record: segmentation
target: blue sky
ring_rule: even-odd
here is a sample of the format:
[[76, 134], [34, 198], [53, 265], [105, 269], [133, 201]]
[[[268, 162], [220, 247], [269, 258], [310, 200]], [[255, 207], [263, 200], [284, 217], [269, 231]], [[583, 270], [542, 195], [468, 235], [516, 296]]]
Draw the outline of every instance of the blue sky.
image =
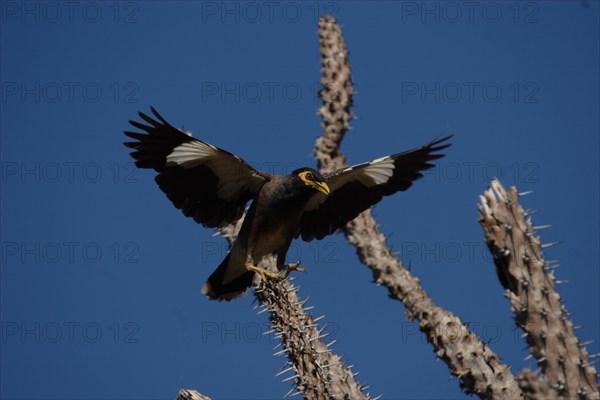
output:
[[[332, 13], [341, 23], [350, 50], [356, 91], [354, 111], [357, 117], [342, 146], [350, 162], [358, 163], [417, 146], [440, 134], [454, 133], [453, 144], [438, 167], [408, 191], [383, 200], [374, 210], [392, 247], [419, 278], [435, 302], [462, 317], [514, 370], [533, 366], [513, 319], [485, 246], [476, 211], [477, 199], [493, 177], [533, 194], [522, 199], [525, 207], [538, 209], [533, 223], [553, 227], [542, 232], [542, 241], [563, 243], [546, 251], [547, 258], [561, 261], [556, 277], [570, 282], [559, 287], [582, 341], [597, 340], [587, 348], [600, 353], [599, 282], [599, 4], [594, 1], [509, 2], [388, 2], [176, 2], [154, 1], [112, 2], [1, 2], [1, 244], [1, 317], [0, 396], [4, 399], [174, 399], [179, 388], [194, 388], [214, 398], [281, 398], [291, 386], [275, 376], [286, 360], [271, 356], [277, 341], [268, 334], [267, 316], [255, 314], [252, 294], [229, 304], [210, 302], [200, 294], [201, 285], [226, 253], [225, 241], [180, 214], [155, 185], [153, 172], [133, 169], [122, 133], [138, 111], [153, 105], [174, 125], [190, 130], [199, 138], [240, 155], [255, 166], [273, 173], [286, 173], [299, 166], [314, 166], [311, 150], [319, 129], [317, 89], [321, 71], [316, 22], [320, 13]], [[401, 303], [388, 300], [386, 290], [373, 284], [370, 271], [358, 262], [353, 248], [337, 234], [319, 242], [295, 242], [288, 258], [301, 258], [309, 272], [296, 278], [316, 315], [324, 314], [337, 352], [360, 373], [359, 378], [388, 399], [467, 398], [404, 313]]]

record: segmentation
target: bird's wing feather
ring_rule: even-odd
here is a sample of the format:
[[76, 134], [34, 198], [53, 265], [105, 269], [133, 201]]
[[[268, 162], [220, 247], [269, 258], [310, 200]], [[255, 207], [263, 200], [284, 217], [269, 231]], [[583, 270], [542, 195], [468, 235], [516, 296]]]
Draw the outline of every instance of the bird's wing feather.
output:
[[125, 142], [126, 146], [135, 149], [131, 154], [139, 168], [149, 168], [157, 171], [156, 181], [161, 189], [179, 210], [188, 216], [207, 227], [214, 227], [237, 220], [242, 215], [246, 202], [255, 197], [270, 176], [253, 168], [242, 159], [231, 153], [194, 138], [190, 134], [172, 127], [154, 108], [150, 108], [156, 120], [140, 111], [139, 115], [146, 124], [130, 120], [131, 124], [145, 133], [125, 131], [125, 135], [137, 141]]
[[326, 176], [325, 180], [331, 190], [328, 196], [321, 193], [314, 194], [307, 204], [303, 212], [300, 229], [298, 233], [304, 240], [321, 239], [341, 228], [363, 211], [380, 201], [383, 197], [409, 188], [415, 180], [422, 176], [421, 172], [435, 166], [429, 162], [444, 156], [438, 152], [451, 145], [444, 142], [452, 136], [447, 136], [433, 141], [423, 146], [404, 152], [380, 158], [369, 162], [340, 169]]

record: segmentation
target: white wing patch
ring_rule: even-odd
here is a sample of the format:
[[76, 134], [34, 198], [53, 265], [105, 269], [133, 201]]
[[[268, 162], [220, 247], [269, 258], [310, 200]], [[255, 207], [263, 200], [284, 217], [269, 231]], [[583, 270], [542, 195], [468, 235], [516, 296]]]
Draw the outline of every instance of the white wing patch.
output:
[[[339, 189], [348, 183], [354, 181], [358, 181], [368, 188], [371, 188], [378, 185], [386, 184], [393, 175], [395, 170], [394, 159], [390, 156], [385, 156], [369, 162], [356, 165], [342, 169], [326, 180], [333, 194], [338, 189]], [[328, 197], [321, 193], [315, 193], [310, 199], [304, 210], [305, 212], [314, 210], [320, 207], [326, 201]]]
[[247, 166], [243, 160], [232, 154], [222, 151], [215, 147], [207, 143], [197, 140], [193, 140], [175, 147], [171, 153], [166, 157], [166, 166], [177, 165], [187, 169], [195, 168], [201, 165], [207, 166], [218, 179], [217, 197], [229, 201], [237, 201], [240, 194], [243, 190], [247, 190], [251, 192], [257, 192], [260, 185], [264, 184], [265, 180], [262, 176], [255, 174], [251, 168]]
[[187, 168], [192, 168], [207, 161], [207, 159], [214, 157], [218, 154], [218, 150], [213, 146], [203, 142], [194, 140], [189, 142], [184, 143], [174, 148], [172, 152], [166, 157], [166, 164], [169, 165], [175, 164]]
[[379, 185], [387, 183], [390, 177], [392, 177], [395, 169], [394, 161], [391, 157], [387, 156], [371, 161], [361, 172], [366, 175], [374, 181], [375, 185]]

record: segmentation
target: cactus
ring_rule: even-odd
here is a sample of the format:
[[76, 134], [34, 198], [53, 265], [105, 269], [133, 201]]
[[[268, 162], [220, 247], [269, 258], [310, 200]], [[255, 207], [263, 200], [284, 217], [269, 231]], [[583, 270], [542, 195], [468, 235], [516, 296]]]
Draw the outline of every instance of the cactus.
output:
[[[254, 290], [254, 294], [260, 305], [259, 313], [268, 312], [271, 325], [282, 345], [281, 351], [276, 346], [274, 355], [279, 356], [287, 355], [288, 360], [277, 376], [292, 374], [283, 378], [283, 382], [294, 381], [294, 386], [285, 397], [300, 394], [305, 398], [317, 399], [326, 398], [336, 399], [348, 396], [353, 399], [371, 399], [368, 394], [362, 392], [367, 388], [355, 381], [355, 375], [349, 366], [342, 361], [340, 356], [334, 353], [331, 348], [334, 342], [325, 343], [323, 339], [328, 335], [323, 333], [324, 327], [319, 330], [318, 323], [323, 317], [315, 318], [307, 313], [306, 300], [299, 300], [298, 293], [299, 289], [292, 284], [291, 279], [277, 280], [259, 280]], [[232, 244], [243, 222], [243, 218], [237, 223], [220, 228], [220, 233]], [[275, 269], [275, 259], [271, 257], [264, 262], [271, 269]]]
[[[522, 328], [531, 352], [541, 369], [541, 377], [526, 368], [515, 376], [493, 351], [454, 314], [434, 304], [419, 282], [391, 251], [370, 210], [365, 211], [343, 229], [349, 243], [355, 246], [360, 261], [372, 271], [375, 282], [387, 288], [390, 297], [403, 303], [409, 319], [418, 321], [421, 330], [430, 342], [437, 357], [446, 363], [452, 375], [458, 377], [462, 389], [483, 399], [554, 398], [600, 399], [596, 379], [596, 371], [590, 363], [587, 352], [574, 334], [574, 327], [555, 287], [557, 282], [550, 271], [557, 265], [544, 259], [542, 249], [554, 244], [542, 245], [535, 232], [548, 226], [534, 227], [528, 218], [532, 212], [526, 212], [518, 203], [519, 195], [515, 188], [507, 191], [495, 180], [482, 197], [479, 206], [480, 222], [484, 229], [500, 282], [506, 290], [518, 325]], [[349, 366], [330, 350], [331, 343], [325, 344], [316, 323], [323, 317], [313, 318], [298, 298], [298, 289], [287, 280], [259, 282], [255, 290], [262, 312], [269, 312], [271, 324], [281, 341], [282, 348], [275, 355], [287, 354], [288, 362], [277, 375], [292, 374], [283, 381], [294, 381], [294, 386], [286, 396], [300, 395], [312, 399], [369, 399], [366, 388], [356, 382]], [[348, 52], [340, 29], [333, 17], [325, 16], [318, 21], [322, 60], [322, 105], [320, 109], [322, 134], [315, 142], [314, 154], [321, 171], [327, 171], [347, 165], [340, 144], [354, 116], [351, 111], [353, 93]], [[240, 223], [221, 228], [221, 234], [232, 241], [240, 227]], [[181, 400], [196, 400], [191, 391], [189, 397], [181, 395]]]
[[502, 285], [506, 290], [506, 296], [510, 301], [517, 325], [523, 330], [531, 354], [536, 360], [542, 374], [538, 382], [534, 381], [531, 371], [524, 371], [519, 378], [519, 384], [529, 397], [536, 398], [553, 397], [591, 399], [597, 399], [599, 395], [596, 379], [596, 370], [589, 364], [589, 356], [574, 333], [574, 326], [556, 288], [557, 282], [551, 269], [553, 265], [544, 258], [543, 249], [555, 244], [543, 245], [535, 232], [548, 226], [534, 228], [527, 213], [519, 203], [519, 194], [514, 187], [507, 191], [496, 179], [491, 183], [491, 187], [481, 196], [479, 205], [480, 223], [485, 231], [488, 247], [493, 256], [497, 274]]

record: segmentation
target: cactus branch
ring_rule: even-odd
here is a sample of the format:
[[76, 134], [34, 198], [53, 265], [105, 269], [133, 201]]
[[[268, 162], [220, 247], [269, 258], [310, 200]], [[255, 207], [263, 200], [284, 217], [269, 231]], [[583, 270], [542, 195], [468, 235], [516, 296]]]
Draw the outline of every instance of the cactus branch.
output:
[[486, 235], [488, 247], [493, 256], [497, 274], [511, 304], [518, 326], [524, 330], [530, 352], [537, 361], [543, 376], [534, 389], [523, 386], [532, 381], [531, 373], [523, 373], [520, 378], [521, 387], [528, 392], [539, 393], [539, 397], [545, 397], [548, 393], [552, 397], [595, 399], [600, 398], [596, 381], [596, 370], [589, 362], [589, 356], [574, 333], [574, 327], [568, 316], [567, 311], [555, 286], [557, 282], [553, 274], [548, 272], [551, 263], [545, 260], [542, 250], [544, 246], [535, 234], [535, 230], [523, 207], [519, 203], [519, 195], [515, 187], [507, 191], [496, 179], [482, 197], [479, 206], [480, 222]]
[[[522, 393], [508, 366], [502, 363], [496, 354], [460, 321], [458, 317], [434, 304], [420, 284], [419, 280], [411, 274], [393, 254], [371, 213], [368, 209], [344, 228], [346, 239], [355, 246], [360, 260], [372, 270], [375, 281], [387, 288], [391, 297], [401, 301], [405, 306], [408, 317], [419, 321], [421, 331], [425, 333], [437, 356], [447, 364], [452, 374], [459, 377], [463, 390], [487, 399], [498, 398], [516, 399], [522, 397]], [[323, 104], [320, 110], [323, 133], [316, 141], [314, 153], [320, 168], [326, 171], [344, 166], [346, 162], [340, 148], [340, 143], [349, 128], [349, 122], [353, 117], [350, 108], [352, 104], [352, 83], [347, 49], [339, 27], [332, 17], [322, 17], [319, 22], [319, 33], [321, 45], [323, 89], [321, 93]], [[329, 88], [334, 88], [338, 91], [331, 97]]]
[[[294, 381], [295, 387], [287, 395], [298, 392], [305, 398], [316, 399], [328, 398], [335, 399], [341, 398], [364, 399], [370, 399], [368, 394], [363, 393], [363, 388], [355, 379], [350, 367], [341, 361], [341, 357], [330, 350], [331, 343], [327, 344], [322, 340], [325, 336], [318, 327], [316, 319], [306, 312], [305, 301], [301, 301], [298, 297], [298, 289], [287, 279], [275, 280], [260, 280], [255, 288], [254, 294], [260, 305], [262, 311], [268, 311], [271, 325], [279, 338], [284, 348], [274, 354], [281, 355], [287, 354], [288, 362], [279, 375], [284, 375], [287, 368], [289, 376], [282, 376], [283, 381]], [[236, 223], [220, 228], [220, 232], [231, 244], [235, 240], [243, 219]], [[271, 257], [262, 261], [268, 268], [275, 269], [275, 259]]]

